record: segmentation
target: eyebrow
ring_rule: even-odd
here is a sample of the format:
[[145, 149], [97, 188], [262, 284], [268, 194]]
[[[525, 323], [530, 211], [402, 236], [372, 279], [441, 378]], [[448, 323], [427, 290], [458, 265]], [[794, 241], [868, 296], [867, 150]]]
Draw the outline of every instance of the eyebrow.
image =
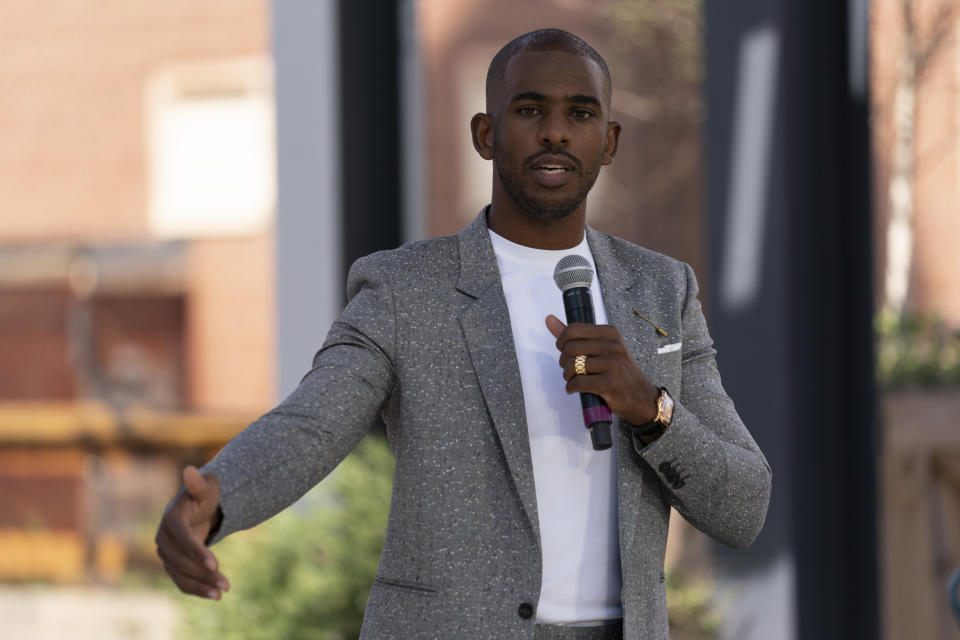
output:
[[[541, 93], [534, 91], [527, 91], [515, 95], [511, 101], [511, 103], [527, 100], [543, 102], [548, 101], [548, 97]], [[566, 96], [563, 99], [570, 102], [581, 104], [587, 104], [600, 106], [600, 101], [594, 96], [582, 94], [574, 94], [576, 95]]]

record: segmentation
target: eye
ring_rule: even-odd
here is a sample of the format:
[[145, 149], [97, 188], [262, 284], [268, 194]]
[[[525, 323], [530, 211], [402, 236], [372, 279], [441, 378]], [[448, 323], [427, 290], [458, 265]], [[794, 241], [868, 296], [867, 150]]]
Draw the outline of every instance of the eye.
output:
[[591, 110], [579, 108], [575, 109], [571, 112], [571, 117], [576, 120], [586, 120], [595, 116], [595, 114]]
[[532, 117], [539, 114], [541, 110], [537, 107], [532, 105], [525, 105], [518, 108], [517, 111], [518, 114], [525, 117]]

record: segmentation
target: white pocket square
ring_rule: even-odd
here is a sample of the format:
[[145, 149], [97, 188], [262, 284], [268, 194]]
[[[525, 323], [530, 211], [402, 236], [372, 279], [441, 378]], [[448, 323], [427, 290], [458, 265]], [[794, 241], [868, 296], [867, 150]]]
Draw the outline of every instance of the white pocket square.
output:
[[680, 350], [682, 343], [676, 343], [668, 344], [658, 348], [657, 353], [662, 354], [668, 353]]

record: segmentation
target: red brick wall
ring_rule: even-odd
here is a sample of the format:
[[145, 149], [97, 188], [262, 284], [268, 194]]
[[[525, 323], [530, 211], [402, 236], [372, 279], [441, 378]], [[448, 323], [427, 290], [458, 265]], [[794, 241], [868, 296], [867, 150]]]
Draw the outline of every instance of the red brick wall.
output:
[[68, 399], [76, 396], [76, 385], [70, 361], [67, 333], [70, 294], [65, 287], [60, 289], [22, 290], [0, 290], [0, 383], [0, 400], [34, 398]]

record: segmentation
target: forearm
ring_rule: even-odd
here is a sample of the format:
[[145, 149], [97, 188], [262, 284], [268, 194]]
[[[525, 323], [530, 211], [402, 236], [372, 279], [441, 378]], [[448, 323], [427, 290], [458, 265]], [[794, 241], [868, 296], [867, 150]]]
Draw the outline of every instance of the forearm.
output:
[[314, 358], [313, 367], [300, 384], [280, 405], [260, 418], [232, 440], [204, 469], [216, 473], [220, 479], [223, 521], [212, 543], [237, 530], [248, 528], [270, 517], [295, 501], [329, 473], [356, 445], [375, 422], [394, 386], [392, 303], [390, 294], [381, 282], [368, 278], [364, 268], [366, 259], [360, 259], [351, 270], [348, 293], [351, 301], [331, 328], [323, 347]]
[[296, 390], [285, 401], [253, 423], [231, 441], [204, 469], [217, 474], [221, 482], [221, 505], [223, 520], [211, 543], [235, 531], [256, 525], [294, 502], [327, 475], [356, 445], [374, 422], [386, 395], [386, 389], [373, 387], [363, 377], [345, 373], [341, 368], [321, 365], [310, 372]]
[[656, 440], [640, 448], [640, 455], [660, 477], [668, 500], [687, 520], [718, 541], [739, 548], [749, 545], [759, 533], [765, 519], [770, 497], [772, 474], [768, 463], [739, 416], [722, 385], [715, 358], [716, 354], [697, 297], [697, 286], [691, 270], [687, 266], [687, 287], [681, 322], [682, 356], [679, 376], [669, 382], [676, 404], [670, 427]]
[[771, 472], [766, 460], [755, 444], [725, 440], [682, 405], [678, 403], [670, 428], [655, 441], [641, 450], [640, 455], [660, 477], [665, 495], [673, 507], [697, 528], [719, 542], [735, 548], [745, 548], [751, 544], [762, 528], [770, 498]]
[[235, 437], [203, 470], [215, 472], [220, 479], [223, 522], [211, 542], [215, 542], [234, 531], [251, 527], [268, 518], [294, 502], [327, 475], [357, 444], [375, 422], [392, 389], [393, 370], [389, 360], [378, 346], [350, 320], [349, 308], [332, 329], [324, 346], [315, 358], [313, 368], [290, 396]]

